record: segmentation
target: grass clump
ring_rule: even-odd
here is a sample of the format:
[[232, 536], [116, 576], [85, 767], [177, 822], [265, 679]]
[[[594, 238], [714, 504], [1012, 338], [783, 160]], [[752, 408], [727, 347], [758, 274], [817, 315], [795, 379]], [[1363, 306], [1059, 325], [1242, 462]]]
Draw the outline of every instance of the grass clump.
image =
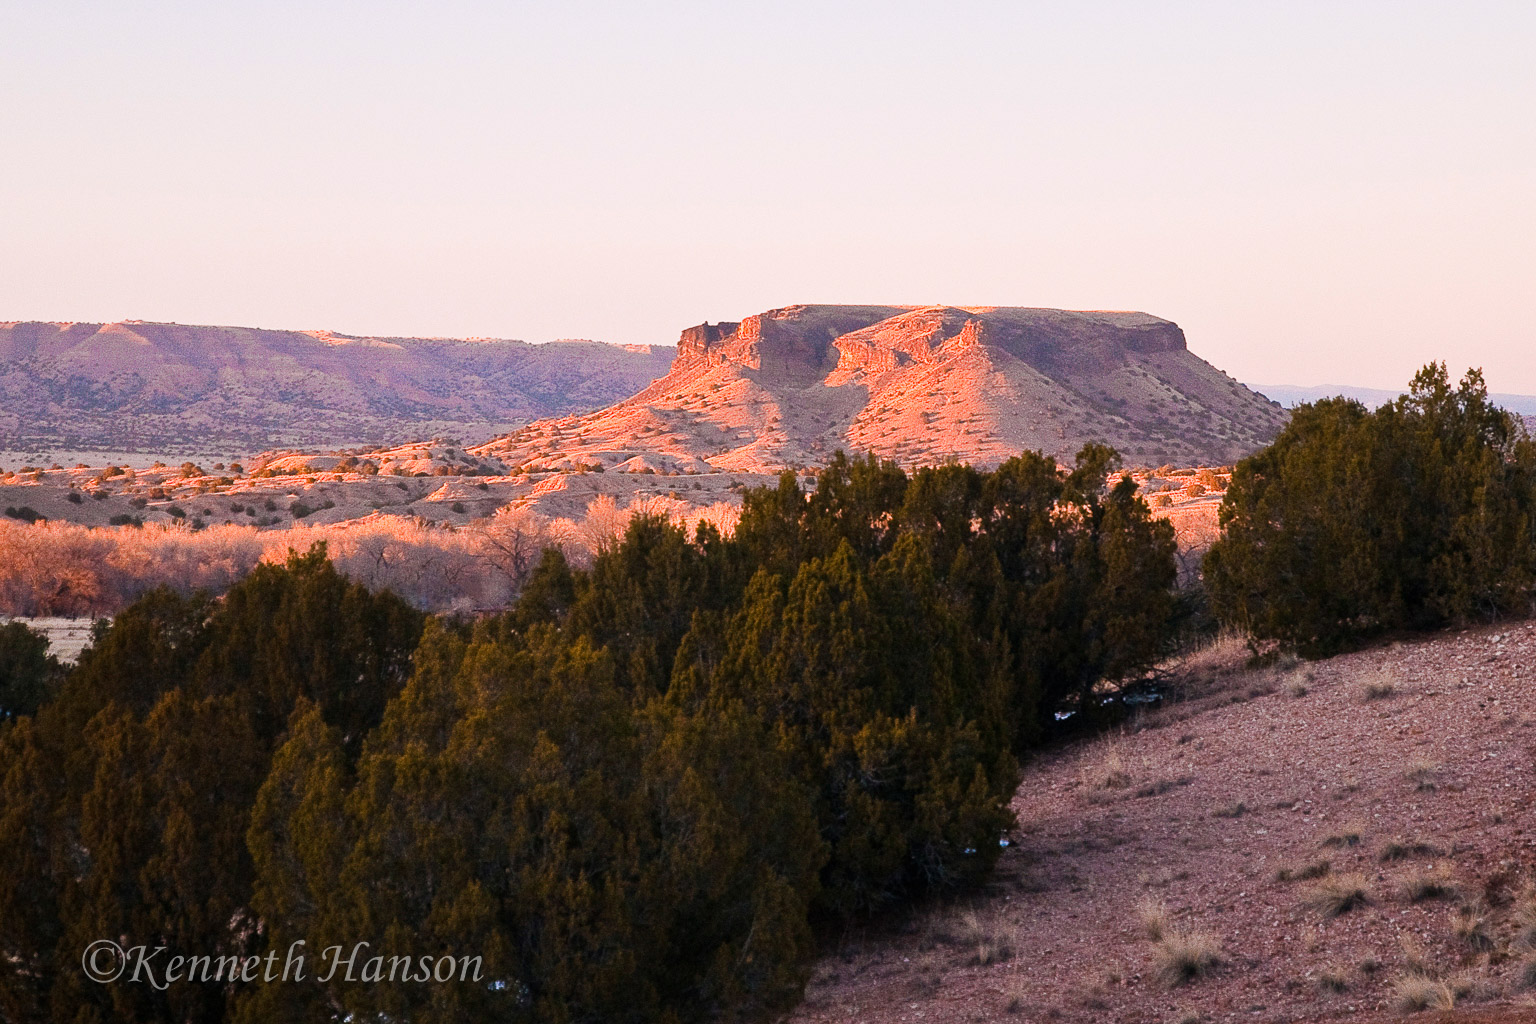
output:
[[1367, 905], [1371, 899], [1367, 881], [1363, 875], [1356, 873], [1325, 876], [1312, 885], [1303, 896], [1304, 905], [1327, 918], [1337, 917], [1359, 907]]
[[1293, 865], [1283, 866], [1276, 871], [1276, 881], [1285, 882], [1304, 880], [1311, 880], [1323, 877], [1329, 874], [1331, 870], [1331, 862], [1324, 859], [1306, 863], [1301, 865]]
[[1528, 991], [1536, 988], [1536, 956], [1528, 955], [1522, 959], [1515, 973], [1516, 984], [1521, 990]]
[[1359, 846], [1362, 841], [1364, 832], [1363, 827], [1358, 824], [1352, 824], [1343, 827], [1337, 831], [1327, 836], [1321, 841], [1320, 846], [1327, 848], [1342, 848]]
[[1481, 953], [1491, 951], [1495, 944], [1489, 931], [1486, 917], [1477, 907], [1463, 907], [1453, 912], [1451, 920], [1452, 934], [1457, 941], [1473, 953]]
[[1358, 694], [1361, 701], [1366, 703], [1388, 699], [1396, 694], [1395, 683], [1384, 672], [1361, 683], [1358, 690]]
[[1138, 919], [1142, 931], [1146, 938], [1155, 942], [1162, 940], [1170, 928], [1170, 917], [1165, 905], [1151, 899], [1141, 902], [1137, 909]]
[[1380, 851], [1379, 860], [1383, 862], [1390, 862], [1419, 857], [1433, 857], [1443, 855], [1444, 851], [1433, 845], [1419, 840], [1395, 839], [1387, 842]]
[[1516, 899], [1512, 915], [1516, 928], [1513, 944], [1516, 948], [1536, 952], [1536, 887], [1527, 885]]
[[985, 917], [974, 911], [968, 911], [960, 917], [959, 941], [972, 949], [967, 963], [973, 966], [987, 966], [1008, 961], [1013, 955], [1013, 936], [1011, 930], [998, 920]]
[[1158, 979], [1168, 988], [1174, 988], [1191, 982], [1210, 973], [1224, 962], [1225, 957], [1220, 943], [1207, 933], [1198, 931], [1167, 931], [1157, 944], [1154, 956], [1154, 971]]
[[1448, 1010], [1455, 1007], [1455, 995], [1449, 986], [1442, 982], [1415, 973], [1400, 978], [1393, 983], [1390, 1002], [1393, 1008], [1399, 1012], [1412, 1013], [1431, 1009]]
[[1217, 809], [1211, 812], [1213, 817], [1235, 819], [1240, 817], [1248, 812], [1248, 807], [1243, 801], [1238, 801]]
[[1315, 983], [1320, 990], [1333, 993], [1343, 993], [1348, 987], [1349, 981], [1347, 973], [1343, 969], [1336, 967], [1328, 967], [1319, 972], [1315, 979]]
[[1459, 895], [1459, 891], [1452, 877], [1445, 870], [1436, 869], [1427, 871], [1414, 871], [1404, 878], [1401, 884], [1403, 894], [1411, 902], [1416, 903], [1436, 899], [1456, 899]]
[[1438, 786], [1438, 776], [1439, 766], [1429, 762], [1420, 761], [1411, 764], [1405, 773], [1406, 779], [1415, 785], [1415, 789], [1420, 792], [1434, 792]]

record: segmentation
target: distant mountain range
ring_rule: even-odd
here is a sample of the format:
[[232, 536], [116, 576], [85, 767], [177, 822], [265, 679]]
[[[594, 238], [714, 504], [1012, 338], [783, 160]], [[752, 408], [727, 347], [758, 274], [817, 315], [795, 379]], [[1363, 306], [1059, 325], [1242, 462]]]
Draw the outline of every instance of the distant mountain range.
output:
[[1128, 464], [1228, 464], [1266, 444], [1284, 424], [1285, 411], [1190, 352], [1178, 324], [1144, 313], [1003, 307], [798, 305], [683, 331], [671, 371], [641, 392], [598, 412], [540, 420], [474, 450], [530, 472], [588, 468], [647, 473], [762, 473], [822, 464], [834, 451], [869, 452], [909, 466], [951, 460], [993, 465], [1024, 450], [1038, 450], [1067, 460], [1089, 440], [1114, 445]]
[[[1253, 385], [1255, 390], [1287, 408], [1329, 397], [1339, 396], [1353, 399], [1373, 408], [1394, 400], [1407, 392], [1346, 386]], [[1497, 405], [1524, 416], [1536, 416], [1536, 396], [1511, 394], [1490, 394], [1490, 399]]]
[[636, 392], [665, 372], [676, 351], [667, 346], [616, 346], [582, 340], [531, 344], [515, 340], [361, 337], [322, 331], [288, 331], [128, 321], [121, 323], [0, 323], [0, 449], [52, 448], [173, 453], [188, 450], [256, 451], [280, 447], [319, 449], [396, 443], [415, 437], [445, 436], [480, 442], [536, 418], [600, 408]]

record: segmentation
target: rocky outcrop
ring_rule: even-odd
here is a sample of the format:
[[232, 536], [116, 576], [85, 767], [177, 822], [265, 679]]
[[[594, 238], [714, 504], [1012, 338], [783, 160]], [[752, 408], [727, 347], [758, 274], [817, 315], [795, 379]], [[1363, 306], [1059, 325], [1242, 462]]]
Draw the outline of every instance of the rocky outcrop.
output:
[[1189, 352], [1178, 324], [1146, 313], [1009, 307], [799, 305], [772, 310], [736, 321], [685, 329], [671, 371], [639, 394], [599, 413], [531, 426], [485, 447], [513, 464], [539, 467], [559, 452], [580, 451], [621, 472], [635, 457], [652, 466], [656, 452], [695, 458], [720, 471], [765, 472], [820, 463], [836, 450], [872, 452], [910, 465], [954, 459], [991, 465], [1028, 448], [1069, 459], [1086, 441], [1112, 444], [1130, 463], [1229, 463], [1269, 442], [1284, 421], [1284, 411]]

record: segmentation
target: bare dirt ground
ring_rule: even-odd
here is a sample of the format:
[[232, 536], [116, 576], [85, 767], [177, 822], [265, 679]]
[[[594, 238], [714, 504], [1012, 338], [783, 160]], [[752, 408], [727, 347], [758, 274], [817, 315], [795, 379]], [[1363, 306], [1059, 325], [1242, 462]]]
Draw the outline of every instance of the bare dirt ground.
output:
[[[1536, 626], [1522, 623], [1437, 635], [1317, 662], [1249, 671], [1240, 643], [1223, 643], [1178, 665], [1182, 696], [1107, 737], [1061, 745], [1026, 767], [1014, 806], [1020, 821], [992, 883], [976, 897], [848, 934], [818, 965], [796, 1022], [997, 1021], [1150, 1024], [1205, 1021], [1299, 1022], [1400, 1020], [1415, 1002], [1428, 1005], [1412, 1020], [1481, 1024], [1535, 1021], [1536, 896], [1523, 890], [1536, 874], [1536, 829], [1529, 809], [1536, 786]], [[1175, 952], [1191, 969], [1169, 981], [1160, 970]]]

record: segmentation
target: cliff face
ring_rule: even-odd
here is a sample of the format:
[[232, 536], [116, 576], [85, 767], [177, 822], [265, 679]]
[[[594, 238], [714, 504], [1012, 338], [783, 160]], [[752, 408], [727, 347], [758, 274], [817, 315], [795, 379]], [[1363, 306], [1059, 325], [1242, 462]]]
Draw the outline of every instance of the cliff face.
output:
[[648, 466], [698, 472], [709, 469], [760, 472], [819, 463], [836, 450], [872, 452], [910, 465], [949, 459], [992, 464], [1028, 448], [1067, 458], [1089, 440], [1114, 445], [1129, 462], [1229, 463], [1268, 442], [1284, 422], [1284, 411], [1191, 354], [1178, 324], [1141, 312], [1079, 311], [1010, 307], [801, 306], [684, 330], [671, 371], [632, 398], [601, 412], [536, 425], [487, 445], [485, 450], [519, 465], [595, 464], [618, 467], [643, 454]]
[[643, 346], [621, 347], [582, 341], [532, 345], [519, 341], [356, 337], [331, 333], [132, 322], [111, 324], [0, 323], [0, 447], [128, 448], [178, 450], [189, 445], [254, 451], [279, 446], [322, 448], [437, 434], [481, 440], [541, 416], [599, 408], [635, 392], [666, 371], [671, 348]]

